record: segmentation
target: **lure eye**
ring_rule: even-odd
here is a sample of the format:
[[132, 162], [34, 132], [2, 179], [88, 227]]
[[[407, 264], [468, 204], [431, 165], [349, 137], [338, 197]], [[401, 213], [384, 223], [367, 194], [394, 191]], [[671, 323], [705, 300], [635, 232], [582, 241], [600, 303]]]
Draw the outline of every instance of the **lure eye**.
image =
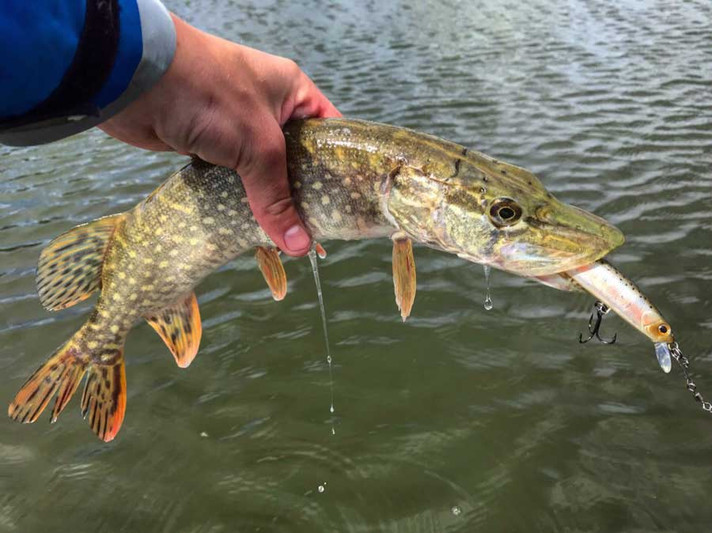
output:
[[666, 325], [666, 324], [662, 324], [658, 326], [658, 331], [662, 334], [667, 334], [670, 330], [669, 326]]
[[493, 224], [498, 227], [513, 225], [522, 217], [522, 209], [514, 200], [507, 198], [500, 198], [493, 201], [489, 210], [489, 217]]

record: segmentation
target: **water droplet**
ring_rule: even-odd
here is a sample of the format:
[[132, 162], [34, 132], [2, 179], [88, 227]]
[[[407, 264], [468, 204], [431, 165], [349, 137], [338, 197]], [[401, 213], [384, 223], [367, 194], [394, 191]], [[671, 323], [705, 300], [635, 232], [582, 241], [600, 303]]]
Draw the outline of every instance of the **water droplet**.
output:
[[325, 489], [326, 483], [323, 484], [318, 486], [318, 489], [317, 489], [319, 493], [324, 493], [325, 491]]
[[490, 311], [493, 307], [493, 303], [491, 298], [490, 289], [490, 277], [491, 267], [488, 265], [484, 265], [484, 269], [486, 285], [486, 293], [484, 302], [483, 307], [484, 305], [485, 310]]
[[200, 433], [200, 437], [206, 438], [207, 436], [208, 438], [208, 433], [204, 431]]
[[458, 506], [456, 505], [451, 508], [451, 511], [454, 516], [459, 516], [462, 512], [461, 508]]

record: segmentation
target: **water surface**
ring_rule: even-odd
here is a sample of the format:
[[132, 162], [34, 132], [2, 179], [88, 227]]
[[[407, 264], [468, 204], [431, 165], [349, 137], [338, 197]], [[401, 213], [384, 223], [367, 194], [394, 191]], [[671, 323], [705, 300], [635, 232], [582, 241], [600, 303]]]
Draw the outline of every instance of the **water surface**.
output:
[[[491, 276], [493, 311], [484, 311], [485, 282], [481, 267], [418, 246], [418, 292], [412, 318], [402, 325], [392, 294], [389, 241], [352, 243], [328, 243], [329, 258], [319, 263], [333, 355], [334, 415], [330, 414], [330, 382], [313, 279], [308, 259], [288, 261], [289, 293], [284, 302], [273, 303], [251, 256], [243, 257], [208, 278], [197, 290], [204, 326], [202, 350], [189, 370], [179, 370], [159, 338], [145, 324], [136, 328], [127, 341], [128, 411], [120, 436], [108, 445], [96, 441], [73, 401], [57, 424], [18, 425], [0, 416], [0, 532], [33, 532], [424, 531], [707, 531], [712, 523], [712, 420], [688, 396], [678, 369], [666, 376], [657, 367], [652, 344], [615, 317], [606, 320], [604, 335], [619, 331], [616, 345], [577, 344], [592, 302], [590, 297], [561, 293], [495, 270]], [[368, 2], [205, 0], [166, 3], [189, 22], [228, 38], [296, 59], [347, 116], [393, 123], [436, 134], [533, 170], [557, 197], [607, 218], [623, 230], [628, 242], [610, 258], [655, 301], [676, 330], [702, 392], [712, 398], [712, 9], [708, 2], [591, 1], [587, 0]], [[44, 311], [35, 296], [34, 267], [43, 244], [74, 225], [133, 206], [184, 160], [173, 154], [150, 154], [122, 145], [95, 131], [44, 147], [0, 150], [0, 403], [7, 404], [29, 373], [82, 324], [91, 302], [53, 315]]]

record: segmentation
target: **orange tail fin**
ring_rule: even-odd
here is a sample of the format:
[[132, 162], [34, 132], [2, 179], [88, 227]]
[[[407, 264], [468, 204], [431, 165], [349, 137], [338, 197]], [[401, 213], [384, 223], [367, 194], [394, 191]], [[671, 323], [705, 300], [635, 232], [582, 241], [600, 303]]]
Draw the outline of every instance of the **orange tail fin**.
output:
[[113, 440], [119, 431], [125, 414], [126, 404], [126, 382], [124, 361], [122, 352], [117, 352], [114, 364], [90, 365], [81, 403], [82, 415], [88, 418], [91, 427], [97, 436], [106, 442]]
[[23, 423], [34, 423], [46, 407], [53, 396], [59, 391], [52, 415], [53, 423], [76, 389], [85, 372], [86, 366], [77, 356], [70, 342], [56, 351], [45, 363], [32, 374], [17, 394], [8, 411], [10, 417]]
[[85, 416], [89, 413], [89, 422], [94, 432], [103, 440], [108, 442], [116, 436], [124, 417], [126, 401], [126, 384], [122, 348], [111, 350], [101, 349], [102, 360], [108, 363], [97, 364], [91, 354], [80, 352], [81, 343], [74, 341], [79, 334], [59, 349], [38, 369], [33, 373], [17, 394], [14, 400], [9, 406], [8, 413], [11, 418], [23, 423], [32, 423], [36, 421], [54, 395], [57, 395], [50, 420], [54, 423], [77, 389], [84, 374], [88, 371], [88, 375], [82, 400], [82, 411]]

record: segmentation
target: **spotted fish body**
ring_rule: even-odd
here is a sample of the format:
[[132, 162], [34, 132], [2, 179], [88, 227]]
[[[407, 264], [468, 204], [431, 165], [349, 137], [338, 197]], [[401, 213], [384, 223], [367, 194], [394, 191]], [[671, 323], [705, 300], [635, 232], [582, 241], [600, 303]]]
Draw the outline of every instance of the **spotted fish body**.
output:
[[[394, 279], [398, 304], [405, 319], [416, 294], [411, 240], [521, 275], [546, 277], [591, 263], [623, 242], [622, 234], [604, 220], [556, 200], [532, 173], [440, 139], [397, 127], [345, 119], [311, 120], [292, 122], [285, 127], [289, 178], [296, 207], [315, 240], [391, 237], [394, 241]], [[85, 325], [29, 378], [8, 409], [11, 418], [33, 423], [55, 395], [52, 421], [61, 413], [86, 372], [87, 378], [80, 405], [94, 432], [105, 441], [115, 438], [123, 419], [126, 401], [123, 347], [127, 334], [136, 322], [145, 318], [167, 344], [180, 367], [188, 366], [197, 352], [201, 334], [199, 311], [193, 289], [206, 275], [243, 252], [257, 248], [259, 264], [277, 300], [284, 297], [287, 282], [273, 244], [252, 216], [241, 180], [234, 171], [195, 160], [173, 175], [134, 209], [75, 228], [51, 242], [40, 257], [37, 280], [40, 300], [51, 311], [68, 307], [101, 290], [99, 298]]]

